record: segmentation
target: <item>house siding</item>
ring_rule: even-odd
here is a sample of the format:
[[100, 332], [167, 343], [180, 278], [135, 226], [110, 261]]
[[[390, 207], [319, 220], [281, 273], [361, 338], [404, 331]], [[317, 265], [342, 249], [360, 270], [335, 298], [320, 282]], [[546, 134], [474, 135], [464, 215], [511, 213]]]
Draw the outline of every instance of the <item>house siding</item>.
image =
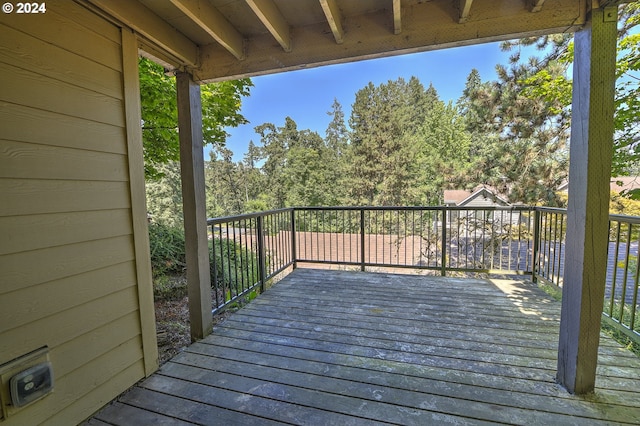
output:
[[76, 424], [157, 367], [148, 247], [145, 220], [134, 217], [144, 212], [141, 148], [139, 131], [127, 117], [127, 107], [139, 105], [127, 88], [127, 81], [137, 83], [137, 69], [123, 64], [138, 52], [131, 43], [123, 50], [123, 30], [74, 2], [50, 2], [44, 15], [1, 14], [0, 25], [0, 271], [0, 365], [45, 345], [49, 347], [55, 382], [54, 393], [0, 420], [0, 424]]

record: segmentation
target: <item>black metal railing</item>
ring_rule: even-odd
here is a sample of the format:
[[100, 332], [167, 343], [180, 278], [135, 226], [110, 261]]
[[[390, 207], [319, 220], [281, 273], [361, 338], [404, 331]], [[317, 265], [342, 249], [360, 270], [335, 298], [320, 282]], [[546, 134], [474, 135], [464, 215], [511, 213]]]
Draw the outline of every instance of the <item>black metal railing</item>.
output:
[[363, 270], [369, 267], [387, 267], [435, 270], [445, 275], [447, 271], [531, 273], [531, 265], [533, 242], [533, 207], [495, 208], [423, 207], [310, 207], [294, 209], [295, 223], [295, 238], [297, 246], [296, 261], [309, 263], [359, 266]]
[[[440, 206], [436, 207], [318, 207], [292, 208], [209, 220], [211, 275], [215, 311], [222, 310], [242, 297], [251, 298], [264, 289], [273, 278], [300, 263], [349, 266], [364, 270], [377, 267], [428, 270], [445, 275], [450, 271], [467, 272], [532, 274], [534, 278], [561, 288], [563, 280], [567, 214], [565, 209], [529, 207], [489, 207], [477, 208]], [[608, 263], [603, 317], [605, 321], [640, 342], [638, 247], [640, 243], [640, 217], [611, 215]]]
[[263, 291], [267, 282], [293, 264], [295, 251], [292, 231], [293, 227], [291, 209], [282, 209], [273, 211], [211, 219], [207, 222], [209, 227], [211, 282], [212, 286], [214, 313], [236, 302], [242, 297], [253, 298], [258, 290]]
[[[640, 244], [640, 217], [617, 215], [609, 215], [609, 240], [603, 318], [605, 322], [640, 343], [639, 285], [638, 248]], [[539, 232], [534, 257], [534, 279], [540, 279], [549, 284], [561, 287], [563, 283], [567, 213], [565, 209], [537, 208], [536, 228]]]
[[242, 297], [252, 298], [258, 290], [263, 291], [267, 282], [275, 276], [300, 262], [308, 263], [356, 266], [363, 270], [373, 267], [389, 267], [433, 270], [445, 275], [448, 271], [530, 273], [533, 243], [533, 207], [494, 208], [404, 207], [310, 207], [284, 209], [208, 220], [210, 245], [210, 258], [214, 311], [218, 311], [236, 302]]

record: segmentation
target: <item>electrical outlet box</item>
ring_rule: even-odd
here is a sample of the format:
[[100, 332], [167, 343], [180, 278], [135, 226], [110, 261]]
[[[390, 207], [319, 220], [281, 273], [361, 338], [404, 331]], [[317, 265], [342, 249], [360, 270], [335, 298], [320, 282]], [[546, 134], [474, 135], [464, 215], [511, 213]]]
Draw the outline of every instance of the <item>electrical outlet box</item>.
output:
[[8, 362], [0, 365], [0, 421], [21, 410], [25, 406], [44, 397], [52, 392], [54, 384], [52, 366], [49, 359], [49, 349], [45, 346]]

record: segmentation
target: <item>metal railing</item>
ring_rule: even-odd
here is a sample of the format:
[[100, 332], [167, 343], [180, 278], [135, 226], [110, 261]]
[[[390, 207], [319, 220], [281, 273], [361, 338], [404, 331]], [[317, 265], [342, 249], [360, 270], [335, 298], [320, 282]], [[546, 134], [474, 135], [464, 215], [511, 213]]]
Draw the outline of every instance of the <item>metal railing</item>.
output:
[[[609, 215], [609, 240], [603, 318], [606, 323], [628, 336], [636, 342], [640, 342], [639, 284], [638, 249], [640, 242], [640, 217], [617, 215]], [[540, 279], [549, 284], [561, 287], [563, 283], [567, 213], [565, 209], [537, 208], [536, 213], [536, 228], [539, 232], [534, 254], [534, 279]]]
[[296, 261], [310, 263], [359, 266], [363, 271], [368, 267], [387, 267], [421, 269], [439, 271], [444, 276], [447, 271], [480, 272], [531, 273], [531, 265], [533, 242], [533, 207], [485, 208], [441, 207], [309, 207], [294, 209], [296, 227], [295, 238], [297, 246]]
[[449, 271], [481, 272], [530, 273], [533, 245], [533, 207], [496, 208], [420, 207], [311, 207], [284, 209], [208, 220], [210, 245], [210, 258], [214, 311], [222, 310], [242, 297], [252, 297], [259, 287], [262, 292], [268, 281], [289, 267], [295, 267], [298, 262], [356, 266], [363, 270], [372, 267], [410, 268], [437, 271], [444, 276]]
[[[440, 206], [436, 207], [318, 207], [292, 208], [209, 220], [210, 238], [210, 257], [214, 312], [224, 309], [242, 297], [252, 297], [258, 290], [263, 291], [269, 280], [300, 263], [349, 266], [364, 270], [377, 267], [428, 270], [444, 275], [451, 271], [464, 272], [533, 274], [533, 278], [561, 287], [563, 281], [567, 214], [565, 209], [526, 207], [496, 207], [474, 208]], [[640, 217], [610, 215], [610, 238], [603, 318], [608, 323], [635, 340], [640, 341], [639, 285], [638, 248], [640, 244]]]
[[293, 227], [291, 209], [282, 209], [273, 211], [211, 219], [207, 221], [209, 228], [209, 243], [211, 278], [214, 312], [221, 310], [234, 303], [243, 296], [253, 297], [258, 288], [263, 292], [267, 282], [293, 264], [295, 251], [292, 231]]

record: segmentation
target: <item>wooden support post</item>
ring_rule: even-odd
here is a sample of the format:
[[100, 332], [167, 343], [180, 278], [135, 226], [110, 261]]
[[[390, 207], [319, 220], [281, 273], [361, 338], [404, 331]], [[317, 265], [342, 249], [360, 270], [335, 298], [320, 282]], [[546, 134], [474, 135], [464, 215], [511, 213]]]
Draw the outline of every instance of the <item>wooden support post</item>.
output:
[[569, 194], [565, 266], [559, 344], [557, 381], [571, 393], [584, 394], [593, 391], [594, 386], [607, 265], [609, 189], [612, 151], [617, 23], [617, 7], [592, 10], [591, 23], [575, 34], [575, 50], [573, 86], [572, 126], [570, 152]]
[[212, 331], [212, 308], [210, 271], [205, 200], [204, 165], [202, 135], [202, 112], [200, 87], [188, 73], [180, 72], [177, 76], [177, 98], [183, 207], [186, 248], [187, 278], [191, 335], [192, 341], [202, 339]]

